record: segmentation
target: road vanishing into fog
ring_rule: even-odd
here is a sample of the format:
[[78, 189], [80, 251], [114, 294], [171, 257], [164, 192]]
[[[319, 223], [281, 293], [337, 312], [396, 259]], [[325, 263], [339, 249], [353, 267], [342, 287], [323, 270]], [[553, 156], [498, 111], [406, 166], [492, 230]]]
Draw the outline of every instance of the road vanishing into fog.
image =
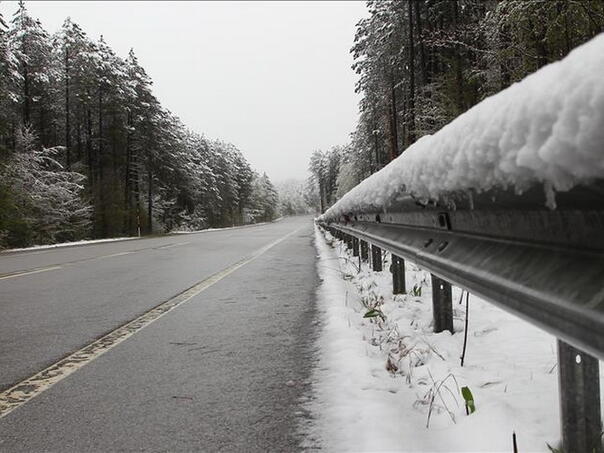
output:
[[306, 415], [301, 401], [308, 395], [315, 331], [315, 290], [317, 282], [311, 217], [292, 217], [270, 224], [197, 233], [60, 248], [0, 254], [0, 451], [213, 451], [289, 451], [298, 449], [300, 438], [296, 426]]

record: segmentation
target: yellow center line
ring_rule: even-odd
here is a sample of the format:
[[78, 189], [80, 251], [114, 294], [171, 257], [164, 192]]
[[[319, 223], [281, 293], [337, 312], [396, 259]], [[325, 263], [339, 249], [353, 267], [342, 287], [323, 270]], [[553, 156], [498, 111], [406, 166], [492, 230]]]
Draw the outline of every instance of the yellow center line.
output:
[[106, 255], [94, 258], [92, 259], [103, 259], [113, 257], [122, 256], [134, 253], [137, 251], [127, 251], [125, 252], [120, 252], [108, 255]]
[[291, 232], [254, 252], [249, 256], [216, 273], [147, 312], [66, 357], [36, 374], [24, 380], [12, 387], [0, 393], [0, 418], [4, 417], [33, 398], [37, 396], [76, 371], [88, 364], [103, 354], [143, 329], [173, 309], [189, 301], [200, 293], [252, 261], [291, 236], [299, 232], [304, 226]]
[[62, 263], [61, 265], [51, 266], [45, 268], [22, 271], [19, 271], [4, 275], [0, 275], [0, 280], [1, 280], [30, 275], [53, 270], [60, 269], [66, 266], [70, 266], [84, 262], [104, 259], [114, 257], [123, 256], [147, 250], [159, 250], [189, 244], [191, 241], [176, 243], [158, 247], [139, 249], [115, 253], [107, 255], [88, 258]]
[[61, 266], [52, 266], [46, 268], [30, 270], [30, 271], [19, 272], [3, 276], [0, 276], [0, 280], [8, 279], [34, 274], [50, 271], [60, 269], [63, 267]]
[[164, 246], [160, 246], [155, 248], [157, 250], [161, 250], [179, 246], [181, 245], [185, 245], [190, 243], [190, 241], [188, 241], [186, 242], [177, 243], [169, 244]]

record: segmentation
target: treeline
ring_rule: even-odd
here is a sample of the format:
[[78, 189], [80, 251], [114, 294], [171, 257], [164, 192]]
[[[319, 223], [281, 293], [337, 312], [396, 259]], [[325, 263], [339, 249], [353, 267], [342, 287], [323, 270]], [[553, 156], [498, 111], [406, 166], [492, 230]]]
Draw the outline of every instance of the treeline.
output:
[[50, 35], [28, 12], [22, 1], [10, 22], [0, 16], [0, 248], [94, 237], [110, 237], [179, 229], [195, 229], [269, 220], [276, 216], [279, 198], [268, 176], [256, 174], [239, 150], [230, 144], [208, 139], [187, 129], [176, 116], [162, 106], [152, 92], [152, 82], [131, 50], [125, 60], [117, 55], [101, 37], [95, 42], [75, 23], [68, 18], [56, 34]]
[[319, 208], [319, 199], [315, 184], [311, 181], [306, 181], [294, 179], [288, 179], [277, 184], [276, 187], [279, 197], [279, 210], [282, 215], [289, 216], [316, 213]]
[[562, 58], [574, 48], [604, 31], [604, 2], [600, 0], [371, 0], [367, 2], [368, 17], [358, 22], [354, 44], [351, 50], [355, 60], [353, 68], [359, 76], [356, 90], [363, 95], [359, 107], [359, 120], [348, 145], [314, 153], [308, 166], [320, 190], [323, 210], [361, 181], [387, 164], [423, 135], [432, 134], [477, 103], [516, 82], [545, 65]]

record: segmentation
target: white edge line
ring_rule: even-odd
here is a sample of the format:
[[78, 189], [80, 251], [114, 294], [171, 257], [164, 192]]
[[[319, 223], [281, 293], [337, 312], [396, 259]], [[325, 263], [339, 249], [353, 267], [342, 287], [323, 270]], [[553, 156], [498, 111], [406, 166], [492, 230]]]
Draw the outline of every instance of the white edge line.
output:
[[50, 388], [54, 385], [137, 333], [173, 309], [187, 302], [205, 290], [263, 254], [286, 239], [300, 231], [304, 226], [291, 232], [254, 252], [248, 257], [216, 273], [125, 324], [41, 371], [0, 393], [0, 419]]

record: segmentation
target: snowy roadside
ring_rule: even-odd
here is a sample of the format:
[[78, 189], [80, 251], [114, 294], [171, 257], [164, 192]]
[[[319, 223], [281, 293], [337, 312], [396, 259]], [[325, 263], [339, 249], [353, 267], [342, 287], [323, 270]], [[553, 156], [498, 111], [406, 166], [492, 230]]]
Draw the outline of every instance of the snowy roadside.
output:
[[258, 223], [241, 225], [229, 227], [215, 228], [209, 228], [198, 230], [175, 230], [170, 232], [169, 234], [187, 234], [202, 233], [216, 231], [229, 230], [245, 228], [264, 225], [281, 221], [285, 217], [280, 217], [269, 222], [260, 222]]
[[68, 247], [86, 245], [110, 242], [114, 242], [130, 240], [142, 239], [138, 237], [121, 237], [119, 238], [111, 238], [91, 240], [84, 240], [78, 241], [44, 245], [37, 245], [29, 247], [8, 249], [4, 250], [0, 250], [0, 254], [9, 254], [15, 252], [29, 251], [51, 249], [64, 247]]
[[[326, 451], [512, 451], [512, 433], [516, 433], [519, 451], [549, 451], [547, 444], [558, 446], [560, 435], [558, 396], [556, 344], [554, 337], [470, 294], [468, 340], [464, 367], [460, 366], [465, 314], [465, 299], [459, 304], [461, 289], [453, 289], [455, 334], [432, 332], [430, 275], [406, 262], [407, 294], [393, 296], [389, 262], [385, 262], [384, 272], [374, 273], [364, 262], [358, 270], [358, 258], [349, 253], [342, 242], [315, 227], [315, 241], [318, 252], [318, 272], [322, 282], [317, 294], [321, 331], [319, 340], [319, 361], [313, 376], [313, 397], [307, 407], [315, 421], [306, 430], [309, 449], [317, 445]], [[468, 386], [473, 395], [476, 411], [468, 416], [460, 388]], [[369, 312], [377, 316], [369, 318], [362, 317]]]
[[[44, 245], [37, 245], [29, 247], [0, 250], [0, 254], [9, 254], [15, 252], [32, 251], [58, 248], [63, 247], [69, 247], [85, 245], [97, 244], [101, 243], [143, 239], [155, 236], [141, 237], [127, 237], [111, 238], [91, 240], [86, 240]], [[191, 234], [227, 230], [244, 228], [248, 227], [264, 225], [280, 221], [284, 218], [281, 217], [270, 222], [265, 222], [254, 224], [236, 226], [232, 227], [218, 228], [210, 228], [201, 230], [189, 231], [173, 231], [165, 235], [168, 236], [174, 234]]]

